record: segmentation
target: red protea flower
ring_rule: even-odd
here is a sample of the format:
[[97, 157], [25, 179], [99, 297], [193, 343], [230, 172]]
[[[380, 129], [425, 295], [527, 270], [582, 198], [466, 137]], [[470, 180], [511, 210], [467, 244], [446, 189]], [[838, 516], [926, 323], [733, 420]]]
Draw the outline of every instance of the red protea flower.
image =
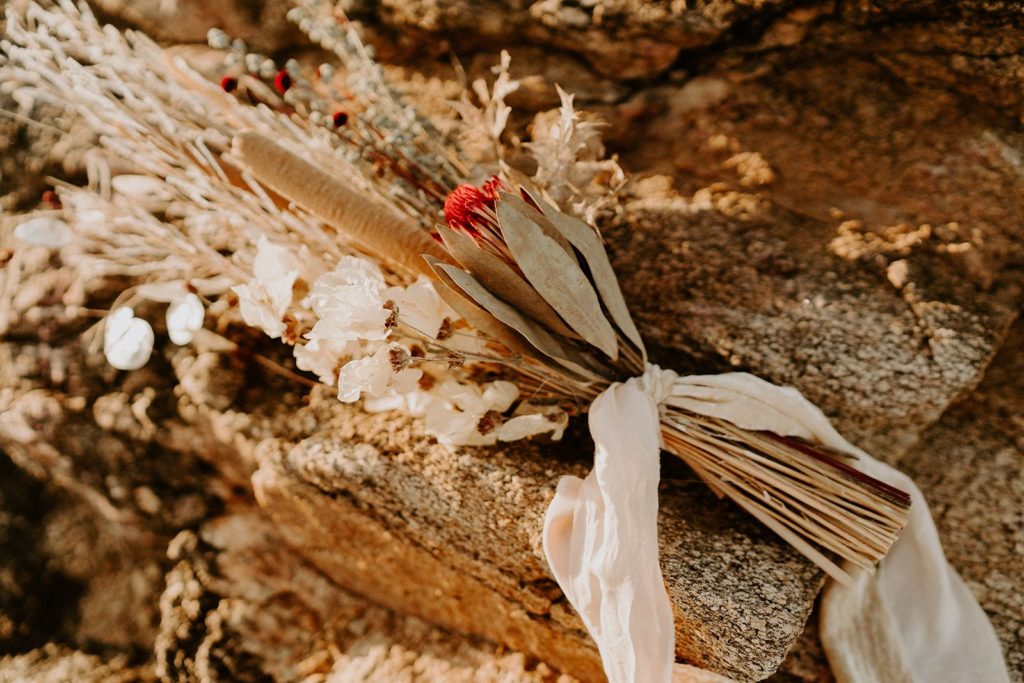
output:
[[506, 188], [497, 176], [493, 176], [480, 187], [474, 185], [464, 184], [458, 186], [447, 196], [444, 207], [445, 222], [454, 229], [461, 229], [471, 233], [477, 233], [479, 223], [494, 224], [493, 215], [499, 191]]

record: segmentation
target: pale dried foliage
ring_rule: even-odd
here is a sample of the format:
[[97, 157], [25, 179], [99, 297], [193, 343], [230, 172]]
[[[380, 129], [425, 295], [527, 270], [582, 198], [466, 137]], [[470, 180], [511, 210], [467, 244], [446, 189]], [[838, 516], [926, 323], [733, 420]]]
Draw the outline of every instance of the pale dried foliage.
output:
[[[496, 78], [490, 90], [484, 79], [477, 79], [472, 84], [472, 89], [479, 103], [479, 107], [471, 101], [469, 93], [463, 93], [462, 98], [452, 104], [463, 121], [456, 136], [458, 146], [462, 156], [474, 164], [474, 169], [492, 169], [503, 157], [502, 135], [505, 131], [512, 109], [504, 100], [520, 87], [520, 82], [512, 78], [509, 71], [511, 57], [507, 51], [502, 51], [499, 64], [493, 68]], [[484, 178], [486, 171], [478, 171], [476, 175]]]

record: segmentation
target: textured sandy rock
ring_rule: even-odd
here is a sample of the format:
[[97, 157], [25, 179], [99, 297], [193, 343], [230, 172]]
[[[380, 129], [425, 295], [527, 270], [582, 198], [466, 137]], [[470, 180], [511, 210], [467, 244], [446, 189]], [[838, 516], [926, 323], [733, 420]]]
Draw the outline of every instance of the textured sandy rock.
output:
[[120, 656], [107, 661], [98, 656], [50, 644], [27, 653], [14, 656], [0, 657], [0, 683], [22, 683], [26, 681], [37, 683], [65, 683], [69, 681], [84, 683], [140, 683], [156, 680], [145, 668], [129, 666], [125, 657]]
[[[468, 450], [458, 453], [427, 445], [418, 426], [393, 416], [357, 419], [329, 404], [312, 403], [319, 433], [293, 447], [263, 445], [255, 483], [259, 502], [286, 531], [284, 537], [333, 579], [384, 604], [416, 613], [460, 631], [477, 633], [526, 651], [585, 679], [598, 679], [596, 654], [551, 579], [538, 544], [543, 515], [560, 474], [585, 474], [585, 467], [554, 460], [556, 449], [521, 447], [504, 450]], [[771, 673], [800, 631], [820, 582], [820, 573], [736, 511], [693, 484], [692, 474], [679, 472], [691, 479], [667, 483], [662, 492], [661, 533], [663, 566], [677, 615], [677, 652], [683, 659], [743, 680], [757, 680]], [[293, 419], [303, 421], [309, 414], [301, 409]]]
[[414, 617], [401, 616], [346, 592], [291, 551], [272, 521], [255, 511], [218, 517], [205, 524], [199, 532], [183, 532], [170, 544], [169, 553], [173, 563], [161, 603], [161, 631], [157, 639], [158, 671], [163, 679], [192, 680], [328, 680], [333, 681], [490, 680], [529, 683], [558, 680], [559, 676], [543, 664], [528, 662], [521, 654], [499, 654], [486, 642], [456, 637]]
[[96, 4], [101, 12], [138, 27], [154, 38], [173, 43], [206, 43], [208, 30], [212, 27], [222, 28], [232, 36], [246, 41], [252, 49], [270, 53], [302, 42], [302, 34], [285, 17], [291, 5], [284, 0], [262, 0], [255, 2], [240, 0], [209, 2], [201, 0], [99, 0]]
[[[701, 367], [750, 369], [781, 383], [795, 385], [830, 414], [849, 435], [871, 448], [907, 447], [955, 399], [973, 387], [1017, 312], [1020, 292], [1019, 220], [1024, 177], [1010, 150], [1019, 143], [1015, 133], [963, 114], [958, 99], [930, 89], [909, 100], [905, 86], [877, 67], [846, 61], [834, 64], [788, 64], [789, 69], [748, 81], [730, 82], [727, 74], [705, 76], [679, 89], [663, 87], [618, 108], [638, 121], [630, 130], [642, 144], [624, 147], [628, 164], [678, 175], [677, 185], [650, 180], [638, 186], [642, 197], [607, 231], [625, 290], [639, 315], [643, 332], [669, 356], [676, 350], [700, 359]], [[648, 253], [673, 254], [651, 263]], [[834, 89], [839, 78], [847, 89]]]
[[[338, 4], [353, 18], [365, 20], [376, 28], [383, 25], [387, 43], [411, 50], [441, 51], [449, 45], [458, 50], [493, 49], [495, 39], [513, 46], [522, 40], [580, 54], [599, 75], [623, 79], [653, 77], [672, 66], [682, 50], [707, 46], [725, 37], [731, 28], [771, 16], [790, 3], [783, 0], [756, 1], [716, 0], [704, 3], [668, 3], [645, 0], [598, 0], [580, 3], [557, 0], [539, 0], [525, 4], [496, 0], [473, 2], [466, 0], [366, 2], [362, 0], [344, 0]], [[425, 34], [429, 39], [416, 39]]]
[[[1020, 309], [1024, 140], [1014, 126], [1021, 109], [1019, 6], [1005, 2], [691, 3], [473, 3], [351, 3], [382, 54], [404, 62], [387, 73], [439, 115], [457, 85], [446, 51], [452, 47], [473, 76], [486, 74], [498, 48], [514, 42], [514, 73], [546, 73], [606, 117], [609, 144], [633, 173], [670, 175], [638, 183], [626, 211], [605, 225], [620, 274], [657, 360], [700, 373], [740, 367], [803, 389], [859, 443], [916, 475], [936, 508], [949, 555], [992, 615], [1017, 681], [1021, 681], [1020, 426], [1019, 331], [1004, 342], [1005, 330]], [[20, 653], [52, 640], [142, 654], [215, 678], [306, 673], [335, 680], [554, 680], [548, 666], [389, 611], [339, 589], [337, 581], [363, 588], [375, 598], [471, 630], [483, 630], [450, 604], [379, 580], [367, 547], [386, 551], [403, 573], [420, 557], [445, 596], [473, 592], [498, 608], [480, 618], [499, 637], [592, 672], [595, 658], [545, 575], [535, 544], [539, 513], [555, 474], [586, 469], [585, 442], [578, 433], [556, 451], [466, 455], [467, 470], [493, 473], [494, 481], [469, 476], [421, 443], [412, 426], [305, 399], [246, 360], [188, 351], [160, 356], [149, 369], [120, 376], [74, 341], [92, 322], [77, 306], [104, 309], [117, 291], [87, 286], [43, 252], [10, 251], [0, 243], [0, 409], [12, 476], [1, 481], [0, 550], [6, 560], [0, 584], [0, 645]], [[665, 552], [686, 629], [680, 649], [707, 652], [725, 665], [765, 669], [794, 636], [807, 604], [768, 590], [782, 578], [759, 572], [756, 596], [707, 591], [699, 568], [732, 556], [760, 567], [777, 546], [741, 521], [705, 553], [701, 539], [731, 514], [670, 467], [666, 510], [690, 500], [663, 528], [665, 541], [684, 539], [703, 552], [680, 563]], [[267, 51], [294, 42], [278, 8], [110, 1], [104, 10], [175, 40], [201, 41], [212, 21]], [[81, 179], [87, 136], [65, 138], [6, 118], [1, 121], [4, 208], [34, 203], [47, 172]], [[0, 678], [55, 671], [111, 671], [121, 663], [71, 651], [39, 650], [0, 661]], [[812, 623], [776, 681], [827, 681]], [[527, 110], [512, 122], [523, 136], [531, 113], [556, 103], [543, 82], [528, 79], [514, 104]], [[248, 477], [259, 465], [258, 486], [286, 534], [257, 517]], [[13, 468], [43, 480], [39, 514], [22, 493], [33, 489]], [[736, 661], [736, 638], [751, 633], [766, 648]], [[50, 590], [66, 597], [67, 609], [48, 614], [37, 595]], [[1006, 349], [977, 392], [971, 393], [1000, 344]], [[736, 627], [704, 643], [708, 623]], [[329, 526], [328, 512], [352, 523], [346, 532]], [[728, 613], [751, 604], [765, 607], [756, 615]], [[283, 545], [293, 542], [324, 574]], [[532, 476], [510, 469], [520, 457]]]

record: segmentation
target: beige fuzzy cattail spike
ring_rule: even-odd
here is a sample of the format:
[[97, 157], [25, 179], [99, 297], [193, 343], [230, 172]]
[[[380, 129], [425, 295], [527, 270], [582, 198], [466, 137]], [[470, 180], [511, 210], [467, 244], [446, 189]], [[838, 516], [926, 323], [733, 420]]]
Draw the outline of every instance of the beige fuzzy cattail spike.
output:
[[324, 171], [256, 131], [243, 131], [233, 138], [232, 151], [248, 172], [260, 182], [347, 236], [361, 250], [411, 273], [436, 277], [421, 255], [427, 254], [444, 262], [451, 262], [451, 258], [426, 232], [407, 218], [350, 187], [345, 181]]

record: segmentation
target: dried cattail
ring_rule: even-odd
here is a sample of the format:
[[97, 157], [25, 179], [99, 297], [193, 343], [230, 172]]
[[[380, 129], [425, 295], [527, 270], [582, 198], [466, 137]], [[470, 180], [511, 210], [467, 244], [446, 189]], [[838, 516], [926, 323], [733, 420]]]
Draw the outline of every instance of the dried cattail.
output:
[[392, 263], [407, 272], [434, 276], [432, 270], [421, 257], [425, 254], [446, 262], [451, 260], [429, 235], [412, 222], [388, 207], [379, 204], [351, 188], [345, 181], [333, 176], [255, 131], [245, 131], [233, 137], [232, 150], [247, 171], [260, 182], [303, 208], [350, 239], [357, 248], [382, 260]]

